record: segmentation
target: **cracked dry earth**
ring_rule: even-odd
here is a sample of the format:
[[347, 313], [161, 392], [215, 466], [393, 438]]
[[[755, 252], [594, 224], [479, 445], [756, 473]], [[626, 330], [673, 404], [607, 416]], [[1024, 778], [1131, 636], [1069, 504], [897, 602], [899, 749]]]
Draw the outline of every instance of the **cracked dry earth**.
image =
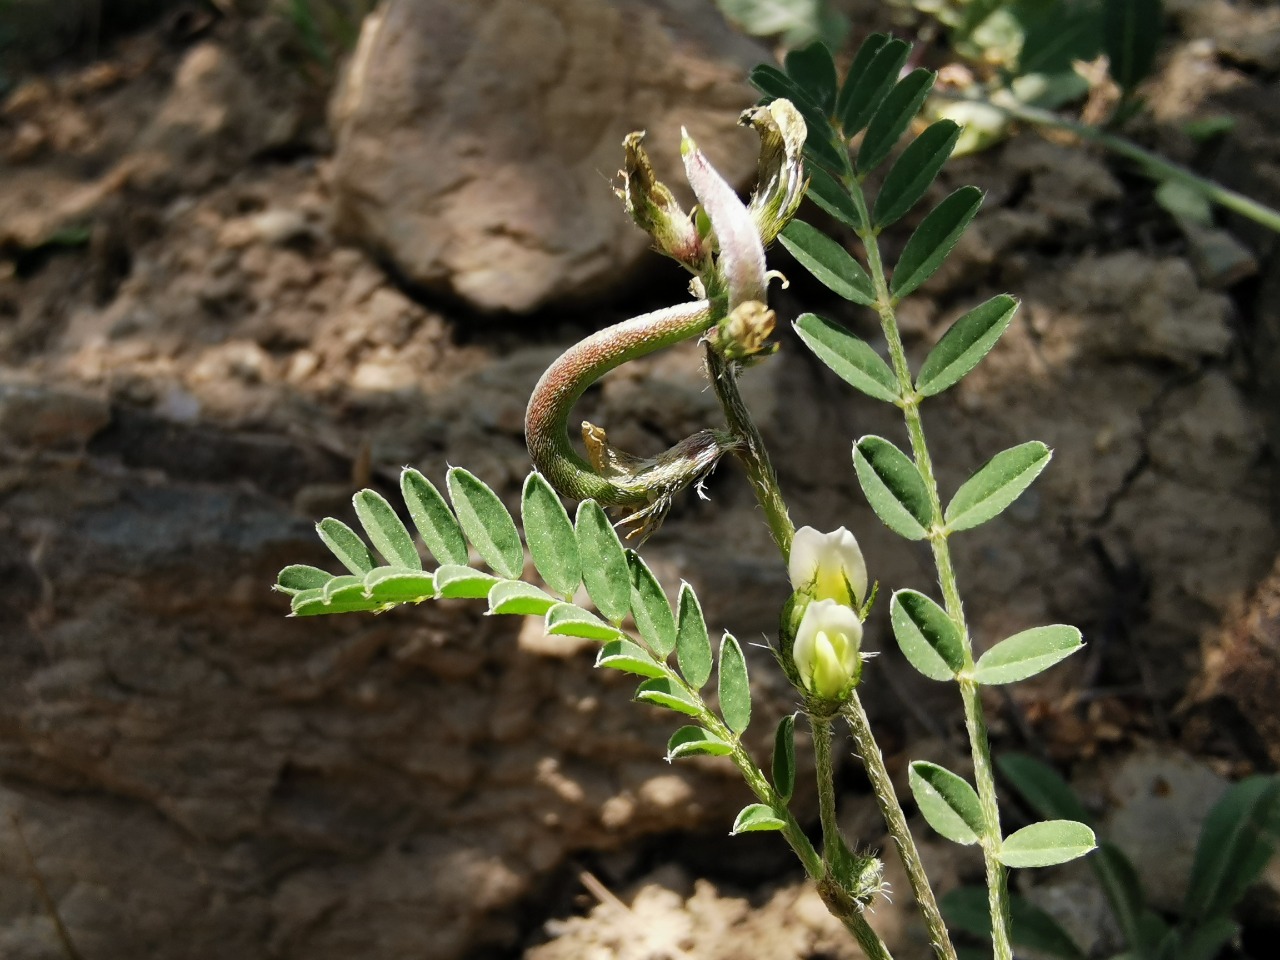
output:
[[[39, 960], [63, 958], [43, 889], [84, 958], [607, 958], [854, 957], [772, 837], [723, 838], [745, 790], [718, 762], [669, 766], [661, 760], [672, 717], [629, 704], [627, 680], [593, 672], [591, 645], [543, 636], [536, 623], [484, 617], [473, 603], [447, 602], [381, 616], [292, 621], [268, 585], [285, 562], [326, 562], [310, 526], [368, 483], [390, 492], [402, 463], [440, 478], [448, 462], [467, 466], [514, 501], [528, 465], [521, 438], [523, 402], [546, 362], [586, 330], [682, 296], [680, 279], [657, 267], [646, 295], [574, 313], [491, 320], [404, 290], [364, 255], [330, 239], [327, 138], [304, 110], [286, 115], [251, 94], [288, 88], [266, 65], [244, 64], [258, 84], [217, 86], [228, 109], [205, 130], [187, 124], [127, 149], [169, 94], [188, 48], [145, 36], [121, 43], [108, 78], [100, 64], [59, 73], [9, 98], [0, 135], [11, 175], [0, 176], [0, 210], [17, 210], [35, 190], [66, 197], [81, 157], [110, 145], [132, 165], [92, 198], [88, 243], [36, 248], [9, 232], [0, 289], [0, 859], [0, 957]], [[1006, 338], [976, 373], [925, 411], [946, 488], [1001, 448], [1036, 437], [1056, 448], [1052, 468], [1004, 518], [956, 541], [961, 582], [981, 645], [1044, 621], [1076, 622], [1091, 642], [1083, 656], [989, 704], [1000, 744], [1037, 747], [1080, 769], [1137, 741], [1178, 742], [1184, 700], [1223, 621], [1239, 616], [1277, 554], [1274, 477], [1261, 342], [1269, 281], [1223, 292], [1205, 287], [1142, 184], [1078, 148], [1024, 136], [952, 167], [936, 192], [974, 181], [989, 193], [976, 227], [902, 318], [916, 362], [966, 306], [1008, 288], [1025, 301]], [[784, 334], [781, 352], [745, 380], [798, 522], [855, 529], [883, 587], [929, 584], [928, 557], [887, 534], [859, 499], [848, 441], [869, 432], [901, 440], [892, 412], [854, 395]], [[710, 502], [687, 498], [644, 550], [668, 588], [687, 578], [701, 592], [709, 623], [752, 641], [769, 635], [787, 585], [741, 474], [726, 464], [709, 483]], [[589, 413], [621, 446], [650, 450], [715, 420], [692, 346], [627, 366], [588, 399]], [[868, 627], [877, 658], [865, 693], [895, 771], [924, 756], [964, 770], [964, 748], [951, 691], [912, 675], [891, 649], [883, 604]], [[774, 719], [793, 705], [765, 650], [747, 648], [760, 706], [748, 740], [763, 757]], [[928, 955], [902, 882], [873, 918], [902, 959]], [[875, 339], [869, 317], [846, 313], [778, 257], [795, 282], [776, 302], [784, 318], [815, 308]], [[840, 780], [851, 833], [879, 844], [867, 788], [850, 765]], [[944, 886], [978, 874], [971, 852], [927, 842], [925, 854]], [[1194, 744], [1231, 766], [1263, 761], [1218, 727]]]

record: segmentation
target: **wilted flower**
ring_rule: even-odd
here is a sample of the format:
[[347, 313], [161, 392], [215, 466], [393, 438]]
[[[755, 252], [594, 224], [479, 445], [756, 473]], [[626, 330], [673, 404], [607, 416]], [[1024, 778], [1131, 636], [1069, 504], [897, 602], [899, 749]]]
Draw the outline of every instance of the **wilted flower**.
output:
[[815, 696], [831, 700], [843, 697], [860, 680], [862, 659], [860, 653], [862, 625], [856, 613], [849, 607], [829, 598], [809, 603], [801, 620], [792, 653], [797, 673], [804, 688]]
[[789, 556], [789, 574], [793, 590], [805, 593], [815, 600], [832, 600], [844, 605], [856, 608], [861, 606], [866, 596], [868, 576], [864, 559], [855, 537], [844, 526], [830, 533], [823, 533], [808, 525], [796, 531]]

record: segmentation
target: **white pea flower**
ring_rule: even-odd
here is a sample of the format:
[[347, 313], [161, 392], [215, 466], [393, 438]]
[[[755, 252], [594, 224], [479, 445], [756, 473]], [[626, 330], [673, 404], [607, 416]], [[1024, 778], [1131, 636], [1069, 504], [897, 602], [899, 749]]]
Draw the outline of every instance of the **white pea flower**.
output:
[[851, 608], [831, 599], [810, 601], [800, 622], [793, 651], [795, 667], [806, 690], [818, 697], [836, 699], [844, 696], [860, 680], [862, 660], [860, 653], [862, 623]]
[[868, 576], [864, 558], [855, 537], [844, 526], [827, 534], [808, 526], [796, 530], [788, 562], [790, 580], [794, 590], [808, 594], [813, 600], [833, 600], [850, 607], [860, 607], [866, 598]]

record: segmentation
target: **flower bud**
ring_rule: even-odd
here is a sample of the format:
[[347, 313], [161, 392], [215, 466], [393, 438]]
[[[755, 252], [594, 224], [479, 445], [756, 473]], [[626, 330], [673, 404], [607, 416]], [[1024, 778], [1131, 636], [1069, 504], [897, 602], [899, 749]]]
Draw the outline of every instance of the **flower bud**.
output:
[[758, 164], [758, 182], [749, 205], [750, 213], [755, 220], [762, 243], [767, 247], [794, 216], [804, 196], [807, 182], [804, 169], [803, 149], [807, 134], [806, 122], [792, 103], [782, 98], [767, 105], [750, 108], [741, 115], [739, 123], [753, 126], [761, 138], [761, 148]]
[[862, 624], [852, 609], [833, 600], [823, 599], [809, 603], [801, 620], [792, 652], [796, 669], [804, 688], [813, 695], [828, 700], [842, 699], [859, 682], [862, 662], [860, 647]]
[[623, 187], [615, 191], [624, 201], [627, 212], [635, 223], [652, 236], [655, 249], [675, 259], [695, 273], [705, 269], [709, 263], [710, 247], [705, 242], [691, 216], [683, 210], [669, 189], [656, 179], [648, 157], [642, 146], [643, 132], [633, 132], [624, 139], [625, 167], [620, 173]]
[[867, 571], [863, 556], [855, 537], [843, 527], [826, 534], [806, 525], [795, 532], [787, 566], [793, 590], [804, 592], [815, 600], [832, 600], [850, 607], [859, 608], [865, 600], [867, 588]]

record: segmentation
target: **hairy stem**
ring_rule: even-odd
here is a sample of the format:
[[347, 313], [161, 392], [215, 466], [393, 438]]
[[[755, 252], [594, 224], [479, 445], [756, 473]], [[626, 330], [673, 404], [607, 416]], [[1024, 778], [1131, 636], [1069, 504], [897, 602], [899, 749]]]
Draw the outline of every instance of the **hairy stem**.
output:
[[832, 756], [833, 733], [831, 719], [823, 717], [816, 717], [810, 714], [809, 720], [812, 731], [819, 801], [820, 818], [823, 838], [823, 857], [828, 865], [836, 861], [840, 850], [840, 833], [836, 815], [834, 783], [834, 766]]
[[708, 368], [713, 388], [720, 403], [731, 434], [736, 442], [734, 451], [747, 473], [758, 502], [762, 509], [772, 537], [785, 560], [789, 556], [795, 529], [780, 491], [776, 475], [763, 439], [740, 394], [737, 383], [737, 373], [733, 363], [727, 360], [708, 345], [706, 351]]
[[855, 693], [843, 711], [890, 835], [894, 840], [935, 951], [942, 960], [956, 960], [956, 953], [902, 808], [860, 699]]
[[[966, 676], [973, 667], [972, 648], [949, 548], [944, 516], [919, 408], [920, 397], [914, 389], [879, 250], [876, 231], [869, 226], [858, 233], [864, 245], [877, 299], [876, 307], [889, 350], [891, 363], [900, 391], [899, 405], [903, 412], [915, 464], [929, 492], [932, 520], [928, 535], [946, 610], [962, 636]], [[995, 960], [1013, 960], [1009, 936], [1009, 905], [1004, 865], [999, 860], [1001, 829], [989, 743], [977, 685], [965, 676], [959, 680], [974, 767], [974, 777], [987, 831], [981, 842], [985, 861]], [[845, 178], [863, 223], [872, 223], [860, 184], [853, 177]]]

